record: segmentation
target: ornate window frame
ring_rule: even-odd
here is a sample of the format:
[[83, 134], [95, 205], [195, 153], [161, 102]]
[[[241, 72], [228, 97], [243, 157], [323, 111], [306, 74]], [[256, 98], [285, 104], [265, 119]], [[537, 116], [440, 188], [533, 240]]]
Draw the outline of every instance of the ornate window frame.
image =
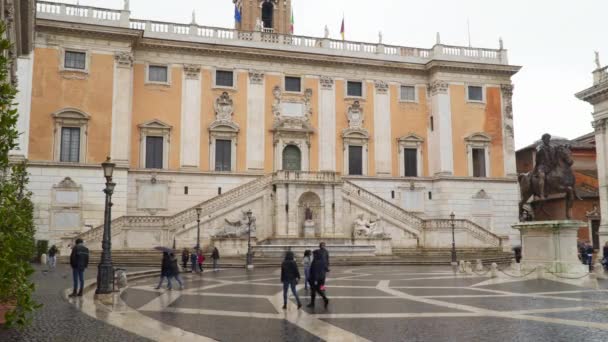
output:
[[140, 168], [146, 168], [146, 137], [150, 136], [163, 137], [163, 165], [162, 169], [168, 169], [169, 165], [170, 142], [172, 126], [165, 123], [159, 120], [155, 119], [138, 125], [140, 133], [140, 155], [139, 162]]
[[[172, 69], [170, 64], [162, 63], [155, 63], [147, 62], [145, 66], [145, 84], [159, 85], [170, 86], [171, 84], [171, 80], [172, 76], [171, 69]], [[167, 80], [166, 82], [158, 81], [151, 81], [149, 78], [149, 70], [151, 66], [153, 66], [166, 67], [167, 71]]]
[[[300, 75], [289, 74], [285, 74], [283, 77], [283, 85], [284, 93], [288, 94], [292, 94], [301, 95], [304, 93], [304, 79], [305, 78]], [[299, 78], [300, 80], [300, 90], [298, 91], [291, 91], [287, 90], [286, 84], [286, 80], [288, 77], [291, 78]]]
[[355, 100], [347, 109], [346, 114], [348, 121], [349, 127], [342, 131], [343, 147], [343, 175], [349, 175], [349, 146], [362, 146], [362, 176], [368, 175], [368, 164], [369, 134], [368, 130], [364, 128], [363, 124], [365, 119], [363, 109], [359, 100]]
[[209, 148], [210, 170], [214, 172], [228, 172], [226, 171], [215, 171], [215, 164], [216, 140], [231, 140], [231, 163], [230, 172], [235, 172], [237, 159], [236, 156], [236, 152], [238, 141], [239, 126], [236, 123], [224, 121], [214, 121], [209, 128]]
[[478, 132], [472, 134], [465, 138], [465, 142], [467, 158], [468, 162], [468, 175], [473, 178], [473, 149], [484, 149], [485, 155], [485, 165], [486, 177], [490, 177], [490, 171], [491, 173], [490, 164], [490, 153], [491, 137], [487, 134], [482, 132]]
[[[366, 81], [362, 79], [346, 79], [344, 82], [344, 98], [347, 99], [361, 100], [365, 100], [367, 95], [366, 85]], [[349, 95], [348, 92], [348, 82], [360, 82], [362, 85], [362, 94], [361, 96], [357, 96]]]
[[[399, 85], [398, 89], [399, 93], [398, 97], [400, 103], [407, 103], [418, 104], [419, 102], [419, 93], [418, 86], [415, 84], [411, 84], [403, 83]], [[403, 99], [402, 97], [402, 93], [401, 91], [402, 87], [413, 87], [414, 89], [414, 100]]]
[[404, 148], [415, 148], [417, 151], [417, 163], [416, 167], [417, 171], [417, 177], [422, 177], [423, 167], [423, 162], [422, 147], [424, 142], [423, 138], [413, 133], [410, 133], [397, 139], [398, 146], [399, 168], [399, 177], [405, 177], [405, 163]]
[[60, 161], [61, 147], [61, 132], [63, 127], [67, 127], [80, 128], [80, 140], [79, 159], [78, 163], [86, 163], [87, 150], [88, 124], [90, 119], [90, 115], [78, 109], [69, 107], [67, 107], [51, 114], [54, 122], [53, 158], [53, 160], [58, 162]]

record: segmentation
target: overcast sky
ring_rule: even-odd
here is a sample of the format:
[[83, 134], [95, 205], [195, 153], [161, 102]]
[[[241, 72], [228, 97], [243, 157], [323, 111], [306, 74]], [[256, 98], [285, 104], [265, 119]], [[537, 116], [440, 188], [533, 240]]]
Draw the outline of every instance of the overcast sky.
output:
[[[398, 0], [293, 0], [296, 35], [322, 36], [324, 26], [328, 25], [331, 37], [338, 38], [343, 12], [345, 17], [347, 40], [377, 42], [379, 30], [383, 32], [384, 43], [389, 44], [429, 48], [434, 44], [436, 32], [440, 32], [442, 43], [468, 46], [467, 19], [470, 27], [471, 45], [475, 47], [498, 48], [499, 37], [503, 38], [505, 47], [509, 52], [509, 63], [524, 67], [512, 80], [515, 85], [514, 100], [515, 139], [517, 148], [530, 144], [546, 132], [572, 139], [591, 131], [591, 106], [575, 98], [573, 94], [592, 85], [591, 71], [595, 68], [593, 51], [600, 51], [603, 66], [608, 64], [608, 0], [501, 0], [424, 0], [420, 1]], [[231, 0], [130, 0], [131, 18], [159, 20], [188, 23], [193, 9], [199, 25], [233, 27], [234, 6]], [[81, 5], [115, 8], [122, 8], [124, 0], [79, 0]], [[63, 0], [68, 3], [76, 3], [76, 0]]]

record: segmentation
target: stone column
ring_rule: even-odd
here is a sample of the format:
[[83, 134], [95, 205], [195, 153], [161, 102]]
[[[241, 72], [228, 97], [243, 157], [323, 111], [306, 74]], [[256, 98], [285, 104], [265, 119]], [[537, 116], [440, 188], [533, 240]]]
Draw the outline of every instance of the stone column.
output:
[[502, 100], [502, 110], [503, 132], [503, 149], [504, 171], [506, 176], [517, 176], [514, 139], [513, 110], [512, 102], [513, 88], [514, 88], [512, 84], [501, 84]]
[[440, 175], [453, 175], [453, 152], [451, 108], [449, 90], [449, 85], [446, 81], [436, 80], [430, 84], [431, 106], [431, 115], [433, 123], [433, 129], [430, 133], [429, 138], [429, 157], [431, 174]]
[[199, 169], [200, 165], [200, 154], [201, 142], [200, 138], [201, 132], [201, 75], [200, 73], [201, 69], [199, 65], [187, 64], [183, 66], [181, 110], [181, 127], [180, 144], [181, 168], [188, 169]]
[[133, 73], [132, 69], [133, 61], [133, 54], [130, 52], [119, 52], [115, 54], [112, 111], [111, 159], [118, 165], [128, 166], [130, 158], [132, 109], [133, 81]]
[[332, 208], [334, 219], [334, 236], [344, 236], [347, 226], [351, 223], [343, 221], [343, 202], [342, 187], [334, 185], [333, 188], [333, 208]]
[[322, 76], [320, 80], [319, 109], [319, 163], [320, 171], [336, 171], [336, 99], [334, 81], [332, 78]]
[[391, 129], [390, 96], [390, 92], [389, 85], [383, 81], [375, 81], [374, 106], [373, 121], [374, 119], [374, 134], [375, 166], [376, 176], [391, 176], [392, 166]]
[[265, 100], [264, 73], [257, 71], [249, 71], [249, 78], [247, 94], [247, 130], [246, 139], [247, 153], [246, 166], [247, 170], [261, 172], [264, 170], [265, 146]]
[[286, 184], [277, 184], [276, 187], [275, 210], [275, 225], [276, 231], [278, 236], [287, 236], [288, 234], [287, 212], [286, 211], [287, 197]]
[[296, 195], [296, 184], [287, 184], [287, 197], [288, 205], [287, 220], [288, 236], [298, 236], [298, 226], [297, 217], [298, 205]]
[[16, 148], [9, 153], [12, 158], [16, 158], [23, 159], [28, 157], [29, 136], [30, 116], [31, 105], [32, 85], [33, 65], [34, 57], [33, 53], [27, 56], [23, 56], [16, 59], [17, 67], [17, 86], [18, 92], [16, 97], [17, 109], [19, 114], [17, 124], [17, 128], [20, 134], [18, 138], [18, 144]]

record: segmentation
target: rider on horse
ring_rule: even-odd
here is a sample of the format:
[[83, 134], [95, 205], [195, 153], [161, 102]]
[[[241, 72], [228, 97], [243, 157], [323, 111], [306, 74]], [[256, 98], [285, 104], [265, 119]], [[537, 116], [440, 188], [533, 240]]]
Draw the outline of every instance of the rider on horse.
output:
[[550, 145], [551, 135], [545, 132], [542, 137], [542, 143], [537, 147], [536, 158], [536, 163], [534, 173], [538, 176], [539, 180], [539, 184], [540, 198], [545, 200], [545, 184], [546, 176], [555, 168], [556, 164], [556, 151], [554, 147]]

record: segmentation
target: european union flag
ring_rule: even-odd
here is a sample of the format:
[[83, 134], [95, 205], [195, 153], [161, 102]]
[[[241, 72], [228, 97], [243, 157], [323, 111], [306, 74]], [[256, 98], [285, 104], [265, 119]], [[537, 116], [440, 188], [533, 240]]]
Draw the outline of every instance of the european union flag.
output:
[[235, 9], [234, 18], [237, 23], [241, 23], [241, 14], [237, 6], [235, 4]]

